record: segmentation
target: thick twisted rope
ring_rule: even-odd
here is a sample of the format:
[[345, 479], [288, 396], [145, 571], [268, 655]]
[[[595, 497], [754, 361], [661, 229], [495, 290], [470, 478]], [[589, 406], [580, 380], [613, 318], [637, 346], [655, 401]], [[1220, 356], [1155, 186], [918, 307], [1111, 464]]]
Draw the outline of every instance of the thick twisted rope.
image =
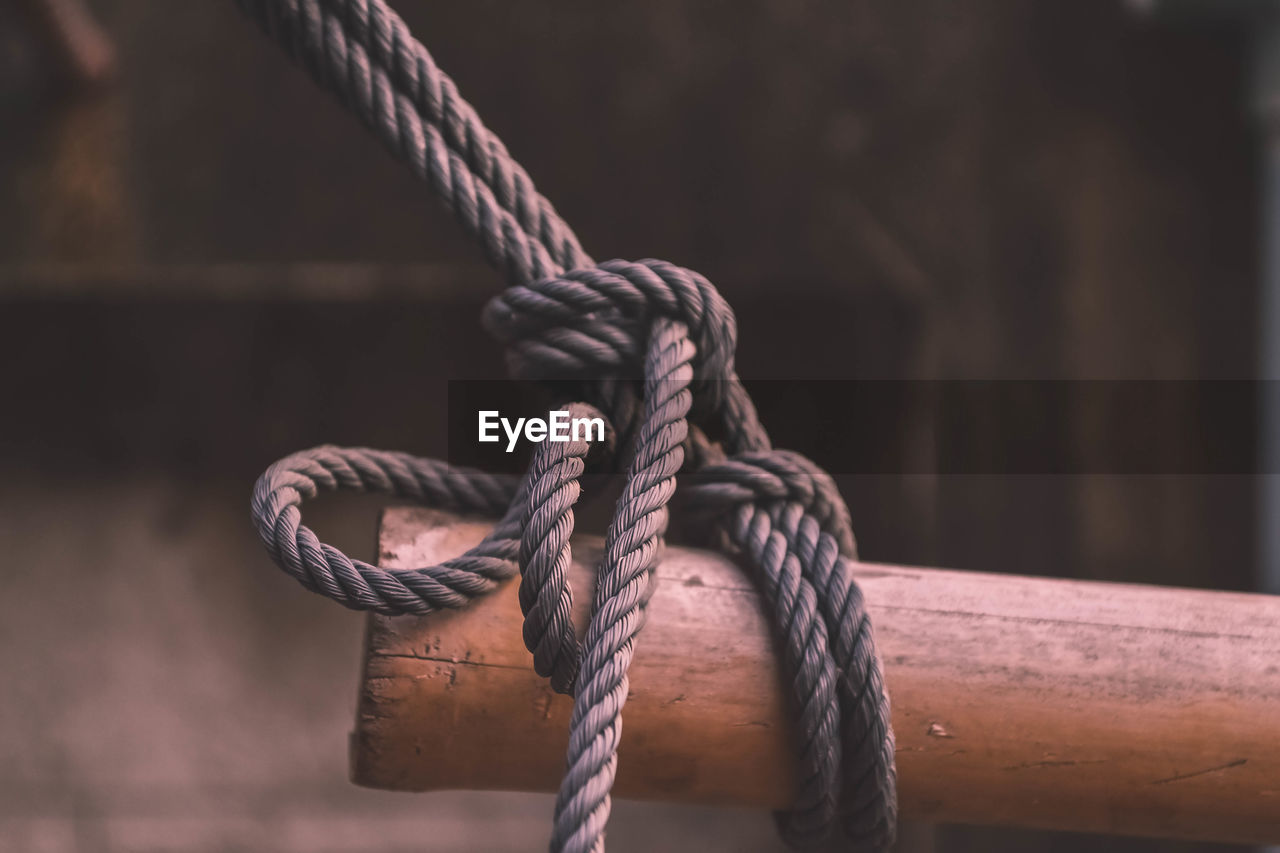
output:
[[802, 771], [798, 799], [792, 811], [781, 817], [780, 826], [785, 839], [799, 846], [811, 846], [826, 839], [837, 812], [841, 750], [839, 737], [840, 713], [836, 695], [836, 670], [829, 651], [826, 625], [818, 616], [817, 594], [804, 576], [800, 562], [788, 549], [785, 537], [770, 527], [768, 513], [751, 504], [743, 504], [726, 529], [732, 542], [746, 554], [754, 568], [765, 601], [774, 618], [776, 635], [781, 639], [786, 670], [791, 674], [792, 701], [799, 710], [798, 731], [801, 748]]
[[[252, 517], [271, 558], [306, 587], [353, 609], [367, 609], [386, 614], [412, 613], [425, 614], [444, 608], [460, 608], [515, 574], [520, 534], [519, 516], [507, 509], [519, 506], [516, 480], [400, 453], [358, 448], [324, 446], [293, 454], [272, 465], [257, 481], [252, 502]], [[320, 541], [310, 529], [301, 524], [300, 503], [326, 490], [383, 493], [433, 506], [489, 515], [506, 514], [487, 538], [465, 554], [436, 566], [408, 570], [386, 569], [352, 559]]]
[[[573, 596], [566, 574], [572, 561], [570, 540], [574, 529], [574, 506], [581, 493], [578, 478], [584, 473], [586, 457], [601, 450], [584, 438], [571, 437], [569, 442], [543, 442], [534, 452], [527, 477], [529, 499], [520, 518], [523, 526], [519, 555], [521, 578], [519, 599], [525, 619], [522, 639], [533, 655], [535, 672], [550, 679], [554, 691], [570, 694], [578, 672], [581, 651], [571, 619]], [[579, 403], [566, 407], [572, 419], [603, 417], [594, 407]]]
[[488, 130], [420, 42], [413, 38], [404, 22], [380, 0], [237, 0], [240, 7], [301, 64], [318, 84], [334, 93], [417, 176], [426, 180], [470, 235], [478, 240], [487, 259], [514, 284], [591, 264], [574, 234], [492, 132]]
[[[802, 847], [828, 838], [837, 817], [853, 842], [870, 851], [890, 845], [896, 820], [895, 773], [887, 697], [862, 596], [850, 573], [855, 544], [847, 508], [829, 476], [798, 454], [774, 450], [735, 369], [736, 325], [731, 309], [711, 284], [697, 273], [660, 261], [591, 263], [567, 226], [383, 0], [237, 0], [321, 84], [335, 92], [413, 172], [429, 182], [512, 285], [485, 309], [484, 325], [507, 346], [509, 368], [518, 378], [573, 380], [611, 422], [629, 463], [626, 484], [609, 528], [588, 630], [581, 644], [573, 632], [568, 574], [574, 505], [590, 448], [586, 442], [542, 443], [523, 482], [396, 453], [324, 447], [289, 456], [260, 477], [253, 500], [253, 518], [272, 558], [305, 586], [352, 607], [393, 614], [462, 606], [519, 571], [524, 640], [538, 673], [550, 679], [554, 689], [575, 694], [567, 770], [557, 799], [553, 851], [603, 851], [630, 665], [661, 550], [678, 471], [693, 469], [687, 504], [710, 519], [751, 568], [772, 614], [797, 714], [802, 773], [798, 802], [779, 821], [785, 838]], [[503, 516], [493, 532], [469, 552], [437, 566], [391, 571], [353, 560], [323, 543], [301, 523], [299, 503], [323, 490], [377, 491], [458, 510]]]
[[668, 522], [667, 506], [676, 488], [676, 475], [684, 462], [683, 444], [687, 436], [694, 348], [682, 323], [665, 319], [655, 322], [645, 365], [645, 413], [622, 497], [605, 537], [605, 551], [597, 581], [594, 611], [587, 630], [571, 721], [567, 771], [558, 794], [551, 849], [577, 852], [603, 850], [604, 832], [611, 806], [610, 792], [615, 776], [622, 721], [621, 713], [630, 688], [627, 673], [633, 656], [635, 638], [643, 624], [643, 611], [652, 593], [653, 570], [659, 558]]
[[[804, 749], [804, 767], [810, 774], [802, 785], [800, 805], [790, 814], [780, 816], [783, 835], [801, 847], [825, 838], [835, 804], [821, 795], [839, 787], [847, 792], [839, 811], [846, 835], [864, 849], [883, 849], [891, 844], [897, 817], [893, 733], [888, 724], [889, 704], [861, 592], [852, 579], [847, 560], [839, 551], [837, 541], [800, 502], [765, 503], [742, 502], [723, 525], [731, 543], [750, 557], [761, 578], [766, 598], [770, 600], [787, 656], [794, 655], [803, 636], [803, 663], [794, 669], [793, 698], [806, 712], [817, 698], [830, 699], [826, 691], [827, 663], [833, 665], [842, 737], [835, 739], [845, 754], [836, 761], [844, 767], [844, 778], [838, 787], [829, 775], [833, 768]], [[800, 729], [802, 744], [825, 743], [830, 731], [813, 728], [831, 722], [825, 716], [819, 720], [802, 713]], [[704, 499], [694, 486], [691, 501]], [[815, 671], [815, 660], [821, 658], [820, 668]], [[800, 606], [791, 607], [791, 595]]]

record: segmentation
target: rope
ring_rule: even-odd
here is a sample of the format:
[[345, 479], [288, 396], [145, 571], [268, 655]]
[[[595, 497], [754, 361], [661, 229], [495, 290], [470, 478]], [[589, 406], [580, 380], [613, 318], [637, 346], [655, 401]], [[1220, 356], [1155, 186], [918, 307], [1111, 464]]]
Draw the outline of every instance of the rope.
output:
[[333, 92], [417, 176], [426, 180], [470, 235], [479, 241], [486, 258], [515, 283], [591, 264], [572, 230], [535, 189], [530, 178], [459, 94], [453, 81], [437, 67], [427, 50], [411, 35], [403, 21], [380, 0], [237, 0], [238, 4], [323, 87]]
[[622, 726], [621, 712], [629, 691], [628, 669], [633, 656], [635, 638], [643, 623], [643, 611], [653, 591], [653, 570], [659, 558], [668, 521], [667, 506], [676, 489], [675, 477], [684, 462], [683, 444], [688, 434], [687, 416], [692, 402], [690, 387], [694, 349], [683, 323], [664, 319], [654, 324], [645, 364], [645, 411], [635, 454], [628, 469], [626, 486], [605, 538], [605, 548], [594, 601], [595, 608], [587, 630], [571, 720], [567, 770], [556, 803], [552, 849], [570, 851], [602, 850]]
[[[252, 502], [252, 518], [272, 559], [307, 588], [354, 609], [367, 609], [390, 615], [402, 613], [427, 614], [443, 608], [460, 608], [515, 574], [520, 534], [519, 520], [507, 507], [519, 505], [517, 489], [513, 480], [402, 453], [356, 448], [324, 446], [296, 453], [272, 465], [257, 481]], [[299, 504], [323, 491], [379, 492], [442, 508], [493, 515], [505, 511], [506, 515], [485, 540], [463, 555], [437, 566], [408, 570], [385, 569], [349, 558], [336, 549], [319, 541], [315, 534], [301, 523]]]
[[[237, 0], [242, 9], [371, 129], [389, 150], [435, 190], [511, 286], [485, 306], [483, 325], [504, 345], [513, 377], [571, 382], [585, 402], [569, 404], [572, 417], [600, 417], [611, 425], [606, 446], [582, 441], [540, 443], [522, 481], [398, 453], [324, 446], [289, 456], [269, 468], [256, 483], [251, 514], [271, 558], [304, 586], [355, 609], [422, 614], [463, 606], [519, 572], [524, 641], [537, 673], [574, 698], [566, 772], [557, 797], [550, 849], [559, 853], [603, 851], [634, 644], [644, 622], [679, 474], [683, 501], [749, 568], [771, 615], [797, 718], [800, 785], [796, 804], [778, 817], [781, 835], [797, 848], [823, 844], [838, 823], [858, 849], [883, 850], [892, 844], [897, 814], [894, 742], [882, 673], [861, 591], [852, 577], [855, 544], [848, 509], [830, 476], [800, 454], [774, 449], [735, 368], [736, 324], [732, 310], [711, 283], [695, 272], [659, 260], [592, 262], [567, 225], [383, 0]], [[302, 524], [300, 504], [323, 490], [375, 491], [454, 510], [502, 516], [492, 533], [465, 554], [435, 566], [388, 570], [346, 557]], [[597, 456], [615, 453], [628, 460], [625, 486], [607, 532], [588, 628], [580, 643], [571, 620], [573, 593], [567, 579], [580, 477]]]
[[[525, 619], [523, 636], [526, 646], [533, 654], [535, 672], [550, 680], [555, 692], [570, 693], [578, 672], [581, 653], [571, 618], [573, 597], [566, 577], [571, 561], [571, 538], [575, 523], [573, 507], [582, 492], [578, 480], [584, 470], [586, 457], [599, 447], [585, 440], [572, 440], [564, 443], [542, 442], [535, 451], [528, 471], [529, 497], [521, 518], [523, 528], [519, 556], [522, 577], [518, 597]], [[567, 407], [571, 417], [593, 418], [601, 415], [595, 408], [576, 402]]]

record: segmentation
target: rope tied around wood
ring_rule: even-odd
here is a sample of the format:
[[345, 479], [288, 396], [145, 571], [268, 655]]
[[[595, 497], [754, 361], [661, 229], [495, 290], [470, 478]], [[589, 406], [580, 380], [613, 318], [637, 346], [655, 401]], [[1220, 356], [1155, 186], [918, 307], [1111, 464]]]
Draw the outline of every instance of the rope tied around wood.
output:
[[[631, 663], [668, 525], [668, 508], [680, 480], [683, 501], [748, 565], [771, 616], [797, 717], [801, 770], [798, 802], [778, 819], [784, 838], [801, 848], [827, 840], [838, 823], [859, 849], [882, 850], [892, 844], [897, 814], [894, 748], [887, 696], [863, 599], [852, 573], [855, 546], [849, 512], [831, 477], [800, 454], [774, 449], [735, 370], [736, 322], [728, 303], [702, 275], [660, 260], [591, 262], [568, 227], [383, 0], [238, 0], [240, 6], [369, 126], [392, 152], [433, 187], [512, 285], [485, 306], [483, 324], [506, 348], [509, 370], [517, 379], [575, 381], [583, 400], [567, 407], [577, 416], [602, 417], [610, 426], [607, 446], [581, 441], [540, 443], [525, 478], [503, 477], [397, 452], [325, 446], [291, 455], [271, 466], [254, 487], [252, 517], [272, 559], [306, 587], [354, 609], [420, 614], [461, 607], [519, 573], [524, 642], [538, 671], [556, 691], [574, 695], [566, 773], [556, 803], [551, 849], [568, 853], [603, 850]], [[302, 525], [300, 504], [320, 492], [337, 489], [386, 493], [442, 508], [502, 516], [492, 532], [470, 551], [437, 566], [388, 570], [347, 557]], [[594, 457], [616, 453], [626, 461], [626, 481], [607, 532], [588, 628], [579, 641], [570, 618], [573, 596], [567, 580], [579, 480]]]

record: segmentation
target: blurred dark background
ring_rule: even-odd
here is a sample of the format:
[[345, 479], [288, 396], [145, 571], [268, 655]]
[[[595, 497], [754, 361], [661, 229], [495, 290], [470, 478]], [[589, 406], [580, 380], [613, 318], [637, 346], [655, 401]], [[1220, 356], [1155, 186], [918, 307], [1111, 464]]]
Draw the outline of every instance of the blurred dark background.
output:
[[[361, 617], [303, 592], [268, 563], [247, 521], [250, 485], [271, 460], [326, 441], [443, 454], [448, 379], [502, 377], [501, 352], [478, 327], [478, 310], [501, 283], [430, 195], [224, 0], [95, 0], [86, 4], [114, 49], [115, 65], [59, 50], [40, 1], [0, 0], [0, 547], [5, 585], [0, 597], [0, 850], [522, 850], [543, 845], [551, 808], [543, 797], [386, 794], [349, 787], [344, 771], [360, 653]], [[662, 257], [706, 273], [740, 313], [740, 373], [754, 379], [1243, 379], [1259, 374], [1262, 295], [1263, 123], [1253, 106], [1259, 18], [1105, 1], [871, 3], [853, 0], [400, 3], [393, 3], [598, 257]], [[842, 477], [865, 559], [1002, 571], [1239, 589], [1259, 586], [1256, 482], [1249, 476], [973, 476], [893, 473]], [[768, 815], [620, 804], [610, 838], [613, 849], [778, 850]], [[1210, 851], [1209, 846], [953, 827], [905, 826], [902, 850]], [[371, 557], [377, 501], [322, 500], [309, 516], [326, 540]], [[1162, 441], [1192, 459], [1205, 448], [1195, 424], [1152, 411]], [[1054, 414], [1056, 435], [1083, 446], [1107, 440], [1097, 422], [1068, 408]], [[933, 423], [923, 411], [905, 427], [902, 454], [928, 454]]]

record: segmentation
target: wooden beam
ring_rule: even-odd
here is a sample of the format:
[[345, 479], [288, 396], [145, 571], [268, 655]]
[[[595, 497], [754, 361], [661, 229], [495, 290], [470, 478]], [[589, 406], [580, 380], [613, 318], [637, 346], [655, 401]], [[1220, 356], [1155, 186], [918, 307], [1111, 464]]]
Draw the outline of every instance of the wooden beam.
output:
[[[1244, 842], [1280, 842], [1280, 597], [862, 564], [857, 572], [870, 606], [892, 700], [903, 815], [915, 819]], [[633, 665], [616, 790], [623, 797], [786, 807], [795, 784], [790, 724], [767, 624], [750, 581], [730, 559], [709, 552], [669, 546]], [[535, 675], [521, 640], [516, 585], [511, 583], [466, 610], [424, 618], [372, 616], [351, 759], [354, 782], [397, 790], [554, 790], [561, 773], [571, 703]], [[406, 567], [436, 562], [479, 541], [489, 524], [422, 509], [392, 509], [383, 516], [380, 557], [384, 565]], [[583, 625], [601, 540], [582, 536], [574, 545], [577, 617]]]

